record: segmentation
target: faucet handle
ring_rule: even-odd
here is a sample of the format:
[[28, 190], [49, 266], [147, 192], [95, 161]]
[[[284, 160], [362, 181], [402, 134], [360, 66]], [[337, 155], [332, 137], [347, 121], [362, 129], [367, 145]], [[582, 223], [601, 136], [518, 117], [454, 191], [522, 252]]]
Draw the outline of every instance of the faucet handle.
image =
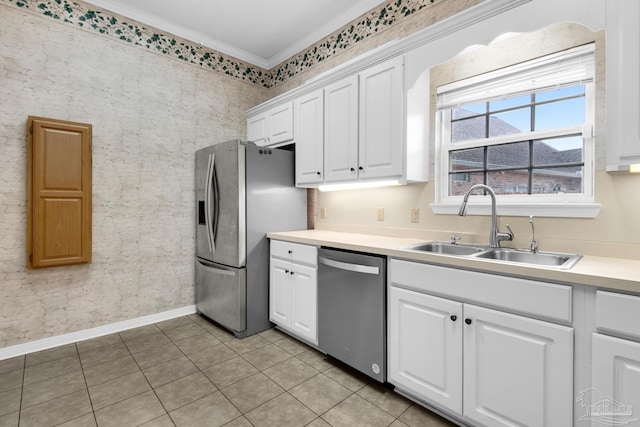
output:
[[462, 239], [462, 238], [456, 235], [457, 234], [452, 234], [450, 237], [450, 244], [451, 244], [455, 245], [457, 242], [458, 241]]
[[509, 232], [507, 233], [509, 237], [508, 240], [512, 241], [515, 235], [511, 228], [510, 228], [509, 224], [507, 224], [505, 225]]

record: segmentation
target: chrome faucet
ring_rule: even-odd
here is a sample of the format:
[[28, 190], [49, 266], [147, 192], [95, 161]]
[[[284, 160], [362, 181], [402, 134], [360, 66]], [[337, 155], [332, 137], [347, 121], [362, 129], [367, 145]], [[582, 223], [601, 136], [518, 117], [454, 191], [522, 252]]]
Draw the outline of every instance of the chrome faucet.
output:
[[530, 245], [530, 249], [532, 253], [538, 253], [538, 246], [535, 235], [535, 230], [533, 218], [535, 218], [531, 214], [529, 218], [529, 223], [531, 224], [532, 230], [532, 240]]
[[508, 224], [506, 226], [509, 231], [508, 233], [500, 232], [498, 228], [498, 220], [496, 206], [496, 198], [495, 193], [491, 187], [483, 184], [476, 184], [469, 189], [465, 194], [458, 214], [461, 216], [466, 216], [466, 209], [468, 200], [471, 193], [479, 189], [485, 190], [491, 196], [492, 210], [492, 221], [489, 239], [489, 247], [496, 248], [500, 247], [500, 241], [509, 241], [513, 240], [514, 235]]

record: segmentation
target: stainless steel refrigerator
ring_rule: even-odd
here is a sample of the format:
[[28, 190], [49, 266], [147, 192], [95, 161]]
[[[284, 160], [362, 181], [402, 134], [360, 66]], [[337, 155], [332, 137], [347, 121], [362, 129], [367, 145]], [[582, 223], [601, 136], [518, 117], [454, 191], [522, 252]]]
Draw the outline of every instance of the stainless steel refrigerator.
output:
[[306, 229], [306, 190], [295, 188], [294, 153], [286, 150], [257, 147], [234, 139], [196, 151], [196, 253], [195, 270], [196, 306], [198, 311], [231, 331], [237, 337], [242, 338], [269, 328], [271, 324], [268, 319], [269, 279], [269, 247], [266, 237], [266, 232]]

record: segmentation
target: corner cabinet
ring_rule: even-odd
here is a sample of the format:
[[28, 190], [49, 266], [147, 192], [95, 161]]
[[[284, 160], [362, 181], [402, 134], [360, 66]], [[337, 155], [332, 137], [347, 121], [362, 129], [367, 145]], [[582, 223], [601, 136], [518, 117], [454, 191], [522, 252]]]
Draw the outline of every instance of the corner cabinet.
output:
[[317, 247], [273, 240], [270, 242], [269, 320], [277, 325], [283, 330], [312, 344], [317, 345]]
[[[515, 305], [534, 310], [537, 302], [518, 296], [518, 290], [508, 291], [510, 279], [516, 289], [523, 279], [498, 278], [484, 274], [391, 259], [389, 267], [389, 290], [388, 347], [389, 381], [399, 390], [474, 425], [495, 426], [527, 425], [534, 426], [572, 425], [573, 419], [573, 329], [569, 327], [477, 305], [476, 301], [489, 305], [500, 305], [512, 297]], [[538, 291], [570, 301], [570, 290], [554, 285], [528, 281], [527, 286], [539, 286]], [[492, 303], [489, 299], [497, 292], [503, 293], [506, 288], [507, 300]], [[452, 289], [451, 298], [433, 295], [428, 292], [442, 294], [442, 289]], [[471, 302], [452, 299], [470, 294]], [[468, 286], [480, 288], [479, 293], [465, 291]], [[440, 285], [430, 288], [429, 281], [439, 281]]]
[[361, 71], [359, 74], [350, 76], [325, 87], [325, 182], [332, 182], [390, 178], [403, 179], [405, 149], [403, 131], [404, 56], [400, 56]]
[[629, 170], [629, 164], [640, 164], [640, 25], [640, 3], [636, 0], [609, 0], [607, 4], [606, 61], [607, 88], [606, 93], [607, 115], [607, 171]]
[[293, 102], [286, 102], [272, 108], [265, 112], [255, 115], [247, 117], [247, 140], [253, 142], [259, 146], [270, 146], [279, 145], [293, 140], [294, 136], [293, 129]]

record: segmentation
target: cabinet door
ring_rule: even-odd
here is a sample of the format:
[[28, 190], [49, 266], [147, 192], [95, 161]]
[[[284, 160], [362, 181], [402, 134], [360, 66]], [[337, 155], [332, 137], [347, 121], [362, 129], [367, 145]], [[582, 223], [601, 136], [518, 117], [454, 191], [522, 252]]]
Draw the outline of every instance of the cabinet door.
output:
[[295, 264], [292, 264], [291, 301], [292, 312], [291, 313], [291, 327], [293, 331], [306, 338], [313, 343], [317, 345], [317, 269]]
[[296, 160], [296, 185], [319, 183], [323, 181], [323, 177], [322, 173], [324, 166], [324, 113], [323, 90], [318, 90], [295, 100], [294, 105], [294, 125], [296, 129], [296, 136], [295, 140], [296, 146], [295, 154]]
[[389, 382], [417, 396], [444, 406], [458, 413], [462, 413], [462, 303], [456, 302], [391, 286], [389, 297], [388, 341], [389, 345]]
[[607, 88], [606, 92], [607, 118], [607, 170], [613, 170], [628, 169], [628, 165], [640, 163], [640, 127], [639, 123], [640, 113], [640, 27], [638, 23], [640, 19], [640, 3], [636, 0], [618, 0], [607, 2], [606, 61]]
[[[581, 420], [591, 420], [593, 425], [624, 425], [636, 421], [640, 418], [640, 343], [597, 334], [593, 334], [592, 375], [592, 388], [584, 391], [577, 397], [582, 400], [583, 412], [575, 415]], [[596, 410], [600, 410], [599, 414], [595, 415]]]
[[325, 182], [357, 179], [358, 157], [358, 75], [347, 78], [326, 87], [324, 92], [325, 98]]
[[271, 109], [267, 112], [269, 125], [268, 130], [268, 145], [272, 145], [292, 140], [294, 136], [293, 119], [293, 102], [288, 102]]
[[522, 425], [533, 426], [568, 426], [573, 424], [573, 329], [566, 327], [471, 305], [464, 304], [464, 416], [480, 424], [488, 426]]
[[51, 267], [92, 262], [92, 125], [46, 118], [29, 116], [28, 124], [28, 268]]
[[255, 116], [247, 118], [247, 140], [253, 142], [259, 146], [266, 146], [268, 143], [268, 120], [266, 114], [262, 114]]
[[286, 262], [272, 258], [270, 265], [270, 282], [269, 286], [270, 296], [269, 304], [270, 308], [269, 311], [270, 313], [269, 320], [281, 326], [291, 327], [291, 279], [290, 275], [291, 267], [291, 263]]
[[359, 179], [398, 177], [403, 173], [403, 80], [403, 57], [401, 56], [365, 70], [360, 75], [360, 109], [359, 132]]

